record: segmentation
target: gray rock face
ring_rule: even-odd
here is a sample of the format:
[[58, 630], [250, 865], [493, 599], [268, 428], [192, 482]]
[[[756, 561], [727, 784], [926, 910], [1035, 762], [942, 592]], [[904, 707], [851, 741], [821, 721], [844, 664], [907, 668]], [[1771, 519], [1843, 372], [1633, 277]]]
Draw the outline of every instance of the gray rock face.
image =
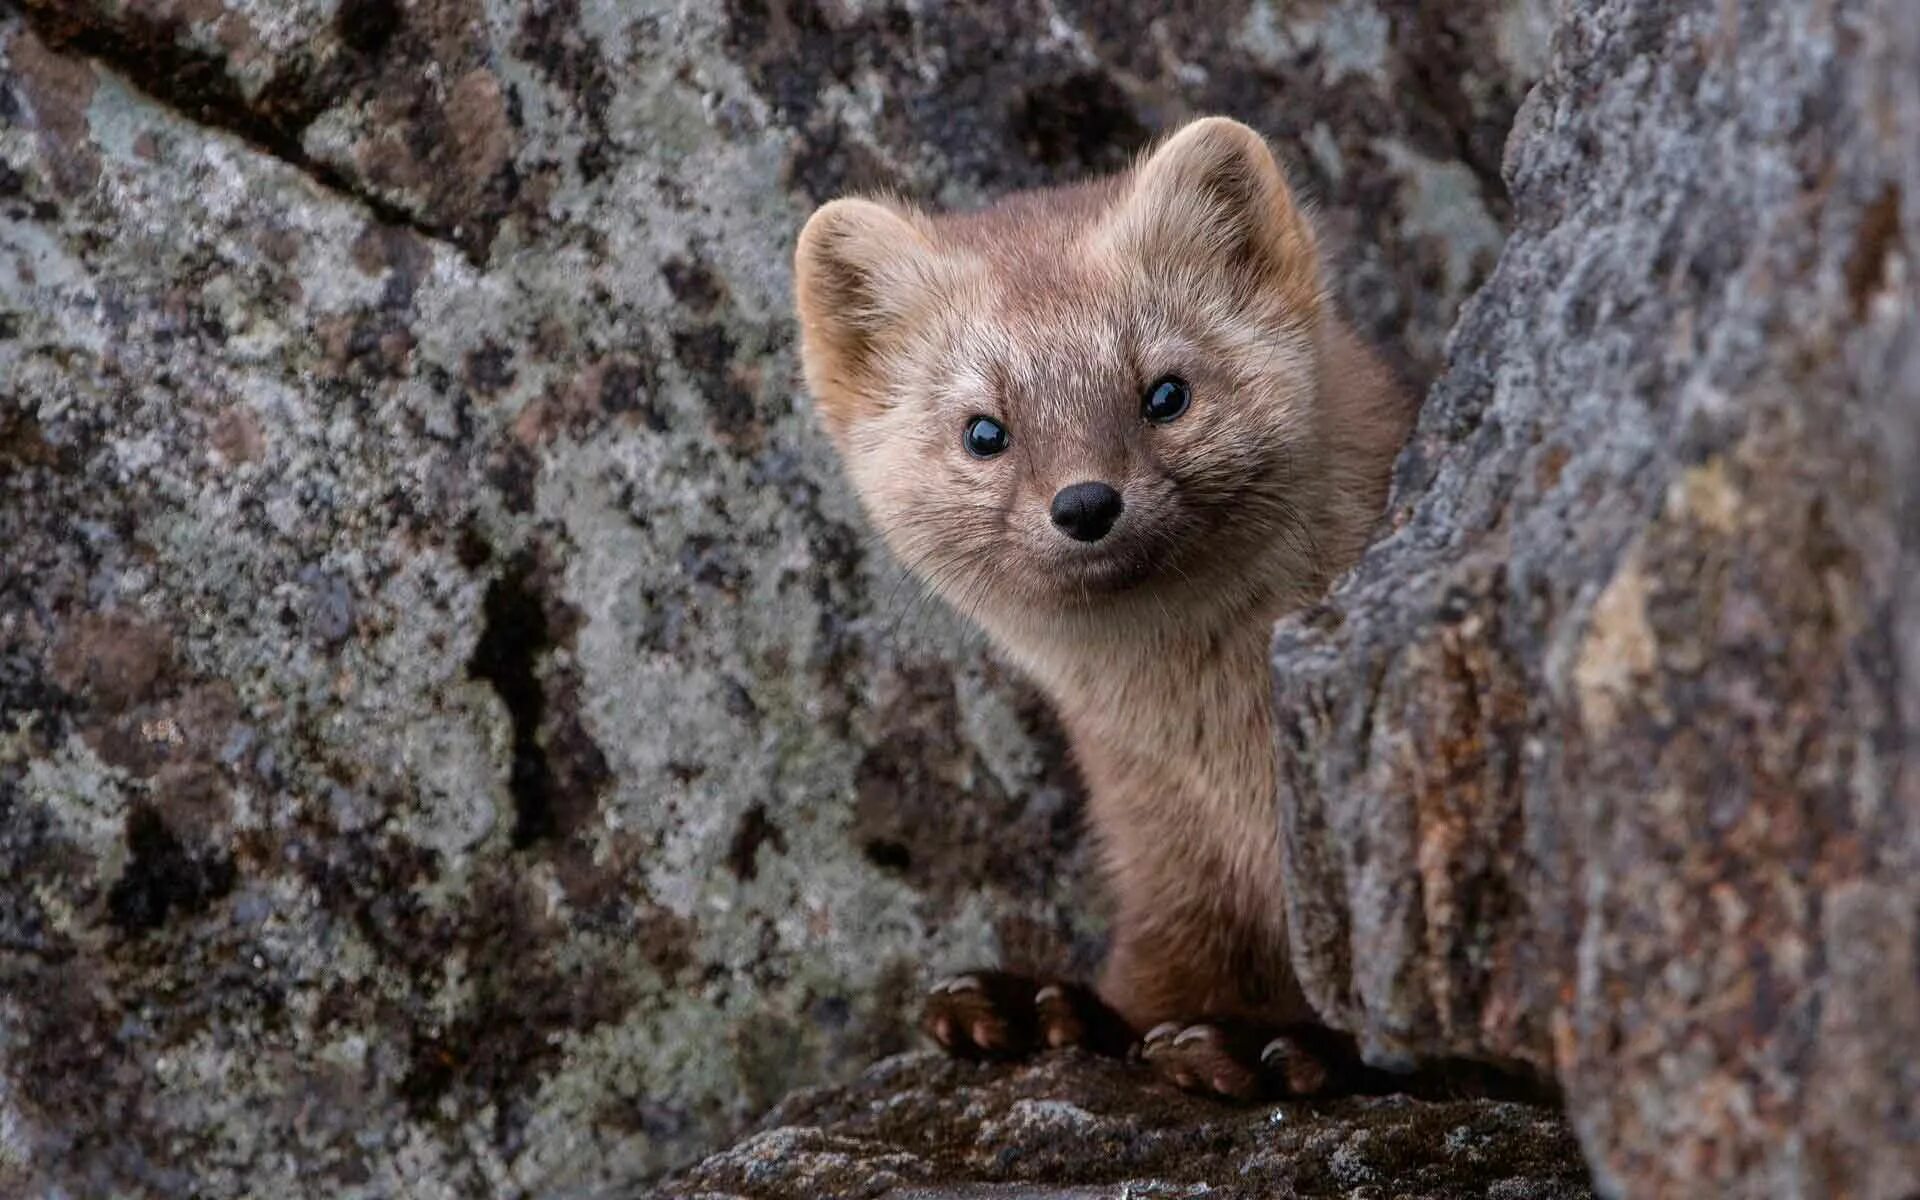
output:
[[1742, 4], [1607, 0], [1572, 8], [1555, 34], [1552, 66], [1520, 114], [1505, 163], [1517, 224], [1495, 275], [1467, 308], [1398, 479], [1392, 529], [1323, 610], [1282, 625], [1273, 650], [1287, 788], [1283, 823], [1298, 960], [1313, 1001], [1382, 1057], [1443, 1052], [1499, 1056], [1556, 1070], [1603, 1190], [1624, 1195], [1912, 1196], [1920, 1183], [1920, 697], [1920, 284], [1920, 30], [1908, 5], [1867, 1]]
[[774, 1109], [753, 1135], [666, 1182], [655, 1195], [713, 1200], [812, 1200], [817, 1197], [889, 1197], [895, 1200], [1104, 1200], [1162, 1198], [1334, 1197], [1407, 1195], [1436, 1200], [1497, 1197], [1507, 1200], [1581, 1200], [1592, 1195], [1577, 1146], [1556, 1113], [1513, 1103], [1420, 1101], [1403, 1097], [1355, 1098], [1327, 1104], [1243, 1108], [1192, 1099], [1168, 1087], [1145, 1083], [1138, 1069], [1073, 1053], [1054, 1054], [1023, 1068], [991, 1068], [920, 1053], [882, 1062], [852, 1085], [796, 1095]]
[[1544, 52], [1543, 2], [1393, 3], [643, 4], [598, 0], [29, 0], [0, 7], [0, 1194], [431, 1196], [537, 1192], [639, 1177], [698, 1157], [796, 1085], [841, 1077], [904, 1045], [924, 974], [987, 960], [1080, 971], [1097, 955], [1101, 924], [1073, 838], [1078, 792], [1038, 699], [877, 554], [796, 391], [787, 303], [790, 238], [814, 201], [851, 186], [887, 185], [947, 205], [1117, 165], [1155, 131], [1196, 111], [1228, 111], [1274, 133], [1346, 247], [1341, 296], [1416, 382], [1433, 373], [1456, 305], [1494, 264], [1506, 218], [1498, 147]]

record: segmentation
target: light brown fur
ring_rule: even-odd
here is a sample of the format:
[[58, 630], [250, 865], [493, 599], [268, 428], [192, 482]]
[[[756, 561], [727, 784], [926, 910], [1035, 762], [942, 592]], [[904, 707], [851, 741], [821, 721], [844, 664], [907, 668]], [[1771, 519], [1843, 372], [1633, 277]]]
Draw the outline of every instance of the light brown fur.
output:
[[[810, 219], [795, 254], [805, 377], [867, 511], [900, 557], [1037, 679], [1057, 705], [1090, 792], [1091, 822], [1117, 902], [1115, 939], [1098, 991], [1137, 1031], [1168, 1019], [1310, 1017], [1289, 967], [1276, 832], [1276, 774], [1266, 648], [1273, 619], [1312, 600], [1356, 558], [1381, 507], [1389, 469], [1413, 409], [1327, 301], [1314, 233], [1263, 140], [1242, 125], [1216, 117], [1186, 126], [1128, 173], [1075, 187], [1015, 196], [984, 212], [935, 218], [894, 202], [832, 201]], [[1102, 479], [1121, 489], [1127, 508], [1110, 535], [1094, 546], [1070, 540], [1049, 524], [1048, 501], [1063, 485]], [[1191, 411], [1163, 427], [1140, 418], [1142, 390], [1169, 371], [1192, 384]], [[1002, 420], [1014, 438], [1006, 455], [979, 461], [963, 450], [960, 430], [976, 413]]]

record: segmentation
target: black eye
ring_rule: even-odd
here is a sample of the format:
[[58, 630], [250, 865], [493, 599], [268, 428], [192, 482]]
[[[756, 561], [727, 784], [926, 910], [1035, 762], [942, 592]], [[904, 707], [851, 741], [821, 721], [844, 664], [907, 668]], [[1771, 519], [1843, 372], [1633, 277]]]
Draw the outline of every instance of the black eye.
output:
[[1168, 375], [1161, 378], [1149, 386], [1142, 400], [1142, 414], [1145, 419], [1156, 424], [1164, 424], [1175, 420], [1188, 410], [1191, 400], [1190, 388], [1186, 381], [1176, 376]]
[[963, 442], [969, 453], [977, 458], [990, 458], [1004, 452], [1010, 444], [1010, 435], [1005, 427], [990, 417], [976, 416], [969, 421], [965, 428]]

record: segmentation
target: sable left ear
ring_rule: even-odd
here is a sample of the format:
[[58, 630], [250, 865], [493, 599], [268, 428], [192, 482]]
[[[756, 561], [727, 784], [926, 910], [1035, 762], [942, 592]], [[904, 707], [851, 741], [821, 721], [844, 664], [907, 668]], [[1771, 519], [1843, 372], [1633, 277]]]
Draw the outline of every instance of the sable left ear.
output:
[[1133, 188], [1116, 213], [1111, 231], [1135, 254], [1149, 261], [1216, 269], [1235, 274], [1296, 312], [1316, 311], [1320, 292], [1317, 248], [1311, 226], [1295, 199], [1280, 167], [1263, 137], [1247, 126], [1226, 118], [1209, 116], [1182, 127], [1135, 169]]

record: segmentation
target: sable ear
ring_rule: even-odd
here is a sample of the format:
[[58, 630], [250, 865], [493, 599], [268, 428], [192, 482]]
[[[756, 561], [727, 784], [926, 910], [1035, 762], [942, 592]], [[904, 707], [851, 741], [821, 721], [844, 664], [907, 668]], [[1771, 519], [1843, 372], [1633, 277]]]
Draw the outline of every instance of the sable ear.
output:
[[1153, 262], [1192, 265], [1233, 272], [1290, 309], [1309, 314], [1317, 308], [1320, 289], [1317, 251], [1312, 228], [1296, 201], [1266, 141], [1252, 129], [1228, 118], [1208, 117], [1183, 126], [1135, 169], [1134, 186], [1116, 214], [1113, 232], [1131, 252]]
[[917, 214], [866, 199], [846, 198], [829, 202], [814, 213], [801, 231], [795, 251], [795, 298], [801, 329], [803, 370], [817, 405], [837, 429], [851, 420], [862, 406], [876, 404], [876, 355], [889, 332], [895, 332], [938, 290], [940, 259]]

